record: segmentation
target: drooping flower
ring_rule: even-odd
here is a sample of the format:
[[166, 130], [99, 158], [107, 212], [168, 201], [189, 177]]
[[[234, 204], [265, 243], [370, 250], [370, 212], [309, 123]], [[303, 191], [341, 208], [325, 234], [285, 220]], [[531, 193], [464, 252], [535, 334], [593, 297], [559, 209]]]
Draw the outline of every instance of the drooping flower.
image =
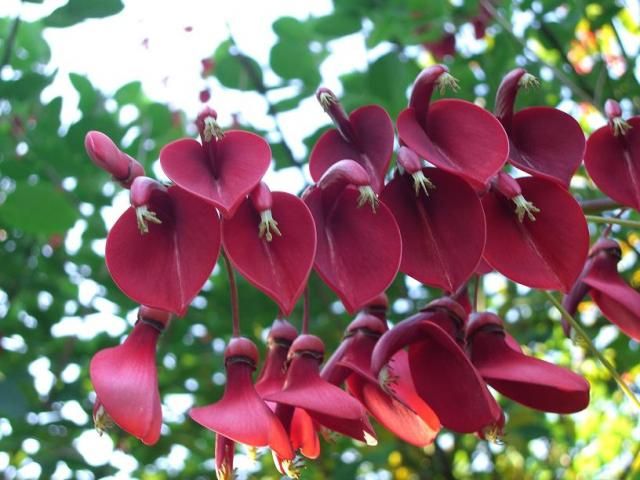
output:
[[[596, 242], [592, 248], [580, 278], [568, 296], [564, 299], [563, 304], [571, 314], [575, 313], [578, 305], [584, 296], [588, 293], [606, 318], [621, 329], [624, 333], [635, 340], [640, 342], [640, 293], [628, 285], [617, 270], [617, 264], [622, 256], [620, 247], [615, 240], [605, 238]], [[568, 327], [564, 329], [568, 332]]]
[[222, 221], [222, 240], [225, 251], [233, 265], [251, 283], [275, 301], [284, 315], [289, 315], [301, 295], [314, 262], [316, 250], [316, 232], [313, 217], [304, 202], [294, 195], [282, 192], [272, 192], [262, 181], [251, 193], [250, 197], [243, 202], [232, 217]]
[[468, 349], [472, 363], [487, 382], [500, 393], [517, 402], [534, 409], [561, 414], [574, 413], [586, 408], [589, 402], [589, 383], [582, 377], [569, 370], [537, 358], [524, 354], [515, 339], [505, 332], [501, 319], [494, 314], [485, 312], [473, 314], [470, 318], [467, 333]]
[[167, 187], [147, 177], [138, 177], [132, 182], [130, 195], [131, 207], [122, 214], [109, 233], [106, 245], [106, 263], [113, 280], [126, 295], [139, 303], [183, 315], [210, 275], [217, 260], [220, 242], [220, 230], [218, 214], [213, 206], [175, 186]]
[[97, 396], [94, 411], [94, 421], [98, 430], [103, 430], [103, 426], [111, 420], [121, 428], [149, 445], [156, 443], [159, 438], [162, 421], [162, 415], [156, 366], [156, 347], [159, 336], [170, 320], [170, 313], [142, 306], [138, 310], [138, 320], [130, 334], [121, 345], [102, 350], [95, 354], [90, 363], [89, 374]]
[[286, 380], [286, 364], [289, 349], [292, 343], [298, 335], [297, 329], [286, 320], [278, 318], [273, 323], [268, 336], [268, 348], [265, 361], [256, 383], [255, 388], [259, 395], [263, 398], [271, 393], [281, 390]]
[[491, 266], [511, 280], [533, 288], [552, 289], [568, 292], [581, 271], [588, 252], [589, 233], [583, 212], [571, 194], [555, 182], [544, 178], [530, 177], [514, 179], [504, 172], [500, 172], [492, 184], [491, 190], [481, 198], [487, 222], [487, 239], [483, 257]]
[[344, 159], [352, 159], [362, 166], [369, 176], [371, 186], [376, 194], [380, 193], [384, 185], [384, 179], [392, 157], [394, 141], [394, 134], [393, 123], [385, 110], [377, 105], [370, 105], [358, 108], [347, 116], [336, 96], [328, 88], [320, 88], [315, 95], [323, 108], [331, 117], [336, 127], [325, 132], [316, 143], [310, 155], [309, 162], [310, 173], [314, 181], [318, 182], [325, 172], [335, 163]]
[[[435, 413], [444, 427], [460, 433], [481, 432], [494, 429], [502, 415], [502, 411], [489, 391], [484, 381], [464, 352], [464, 325], [467, 317], [464, 309], [454, 301], [445, 297], [431, 303], [419, 313], [400, 322], [388, 331], [378, 340], [372, 354], [371, 371], [386, 389], [393, 388], [398, 382], [398, 378], [410, 374], [417, 394]], [[408, 369], [398, 368], [390, 361], [404, 347], [408, 347]]]
[[439, 100], [431, 105], [430, 101], [434, 88], [439, 87], [442, 91], [446, 86], [457, 87], [457, 83], [444, 65], [437, 65], [424, 69], [417, 78], [413, 87], [408, 108], [401, 112], [397, 121], [398, 132], [401, 142], [432, 164], [440, 168], [465, 178], [476, 188], [482, 190], [486, 184], [501, 168], [507, 160], [509, 147], [507, 136], [499, 121], [487, 111], [467, 101], [452, 99]]
[[317, 249], [314, 268], [326, 284], [335, 291], [349, 312], [354, 312], [385, 290], [396, 276], [400, 262], [402, 246], [400, 232], [392, 214], [384, 204], [378, 200], [370, 184], [369, 177], [363, 167], [353, 160], [346, 159], [338, 162], [329, 168], [318, 182], [304, 193], [303, 198], [314, 218], [317, 235]]
[[371, 415], [390, 431], [403, 440], [417, 446], [425, 446], [433, 442], [440, 428], [440, 421], [430, 407], [417, 395], [408, 368], [408, 358], [406, 352], [401, 350], [394, 355], [390, 362], [393, 366], [396, 381], [389, 391], [384, 391], [371, 371], [371, 354], [378, 339], [387, 330], [386, 321], [366, 311], [361, 311], [348, 327], [341, 345], [326, 363], [320, 376], [337, 385], [346, 381], [350, 393], [362, 403]]
[[210, 203], [220, 210], [225, 217], [231, 216], [247, 195], [260, 181], [271, 161], [271, 151], [267, 142], [256, 134], [240, 130], [222, 131], [217, 122], [217, 113], [212, 109], [206, 108], [198, 117], [196, 122], [200, 133], [201, 143], [193, 139], [181, 139], [167, 145], [160, 151], [160, 162], [164, 171], [170, 179], [182, 188]]
[[144, 175], [145, 173], [144, 169], [140, 163], [127, 154], [121, 151], [109, 137], [103, 133], [98, 131], [89, 131], [85, 137], [85, 148], [89, 156], [95, 165], [111, 174], [114, 180], [119, 182], [125, 188], [130, 188], [131, 184], [136, 177]]
[[533, 175], [553, 180], [568, 188], [571, 179], [582, 162], [585, 149], [585, 137], [580, 126], [572, 116], [555, 108], [542, 106], [526, 108], [514, 113], [515, 100], [520, 89], [539, 85], [538, 80], [520, 67], [508, 73], [503, 79], [497, 91], [495, 113], [509, 136], [509, 163]]
[[253, 385], [251, 376], [256, 367], [258, 359], [258, 351], [254, 343], [243, 337], [236, 337], [231, 340], [225, 351], [225, 366], [227, 377], [223, 397], [217, 402], [208, 406], [192, 408], [189, 414], [192, 419], [206, 428], [234, 442], [241, 443], [254, 447], [269, 447], [282, 459], [293, 460], [293, 453], [286, 432], [278, 419], [258, 394]]
[[423, 283], [441, 288], [450, 293], [454, 292], [468, 280], [480, 262], [485, 244], [486, 232], [485, 217], [479, 197], [466, 181], [443, 170], [422, 167], [422, 163], [416, 154], [406, 147], [400, 147], [397, 158], [398, 165], [404, 170], [385, 186], [381, 199], [391, 210], [399, 226], [402, 238], [402, 259], [399, 270]]
[[608, 100], [605, 106], [609, 124], [593, 132], [588, 139], [584, 160], [585, 166], [593, 181], [602, 192], [621, 204], [640, 210], [640, 116], [632, 117], [625, 121], [621, 117], [622, 113], [619, 104], [612, 100]]

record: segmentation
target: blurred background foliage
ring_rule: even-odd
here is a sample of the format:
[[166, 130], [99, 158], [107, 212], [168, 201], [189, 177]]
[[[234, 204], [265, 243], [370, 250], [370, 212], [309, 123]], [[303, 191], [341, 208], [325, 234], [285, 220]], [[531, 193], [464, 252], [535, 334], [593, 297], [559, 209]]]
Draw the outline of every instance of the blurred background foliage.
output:
[[[120, 0], [71, 0], [48, 16], [30, 23], [18, 17], [0, 18], [0, 472], [6, 478], [212, 478], [213, 435], [185, 417], [190, 405], [211, 403], [220, 397], [224, 381], [222, 351], [231, 331], [227, 283], [218, 267], [184, 319], [176, 320], [160, 341], [158, 360], [165, 421], [161, 440], [151, 449], [115, 428], [101, 438], [92, 430], [91, 411], [94, 397], [88, 375], [88, 361], [96, 351], [121, 342], [134, 320], [136, 306], [113, 284], [104, 265], [105, 218], [119, 214], [125, 206], [112, 207], [119, 187], [89, 162], [82, 142], [87, 130], [102, 130], [153, 173], [161, 146], [193, 131], [186, 113], [148, 99], [141, 82], [128, 83], [109, 95], [97, 90], [84, 75], [70, 74], [70, 81], [80, 97], [76, 122], [61, 123], [62, 97], [42, 103], [42, 92], [59, 74], [48, 67], [52, 54], [42, 32], [49, 28], [67, 28], [85, 20], [118, 14], [124, 8]], [[341, 97], [347, 110], [370, 103], [380, 103], [394, 119], [407, 102], [407, 91], [420, 68], [441, 61], [460, 82], [460, 90], [450, 94], [492, 109], [496, 90], [503, 74], [520, 65], [541, 79], [541, 88], [520, 93], [517, 104], [558, 106], [579, 120], [586, 134], [605, 122], [600, 112], [606, 98], [620, 99], [626, 117], [640, 109], [638, 46], [640, 30], [637, 7], [626, 1], [500, 0], [334, 0], [330, 15], [303, 18], [281, 17], [272, 26], [277, 38], [264, 65], [237, 48], [234, 37], [211, 47], [211, 57], [204, 60], [202, 74], [212, 85], [263, 96], [275, 128], [267, 132], [236, 118], [237, 126], [263, 134], [271, 140], [275, 169], [305, 168], [306, 155], [295, 154], [282, 135], [279, 115], [297, 108], [322, 84], [321, 66], [332, 57], [337, 40], [359, 34], [366, 40], [368, 67], [341, 75]], [[593, 387], [589, 409], [573, 416], [544, 415], [501, 398], [508, 420], [504, 443], [488, 443], [475, 437], [442, 432], [434, 445], [421, 450], [404, 444], [378, 426], [379, 446], [365, 447], [343, 438], [324, 445], [320, 460], [308, 463], [303, 478], [417, 479], [492, 478], [543, 479], [640, 478], [638, 411], [621, 393], [605, 370], [562, 334], [557, 315], [539, 292], [518, 286], [493, 273], [486, 281], [481, 304], [505, 317], [510, 331], [530, 353], [569, 367], [586, 376]], [[581, 318], [595, 342], [637, 392], [640, 372], [638, 345], [606, 322], [591, 302], [581, 304]], [[329, 353], [336, 347], [349, 320], [334, 296], [314, 275], [311, 279], [313, 331], [325, 339]], [[239, 282], [243, 330], [264, 348], [265, 331], [277, 313], [274, 303], [243, 281]], [[440, 294], [399, 276], [388, 294], [392, 300], [391, 321], [398, 321]], [[623, 274], [636, 288], [640, 283], [640, 236], [630, 228], [613, 228], [624, 249]], [[241, 477], [278, 478], [268, 454], [254, 462], [241, 452], [236, 461]], [[582, 169], [572, 184], [574, 195], [581, 200], [601, 197]], [[308, 148], [327, 127], [329, 119], [304, 141]], [[139, 114], [123, 122], [122, 110], [133, 106]], [[297, 310], [290, 320], [298, 324], [301, 311]]]

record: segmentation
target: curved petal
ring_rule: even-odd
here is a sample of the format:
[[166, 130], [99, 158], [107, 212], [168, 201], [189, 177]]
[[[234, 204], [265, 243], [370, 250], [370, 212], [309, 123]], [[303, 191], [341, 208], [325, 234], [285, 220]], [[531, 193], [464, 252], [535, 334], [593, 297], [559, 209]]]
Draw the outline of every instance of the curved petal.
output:
[[285, 316], [290, 315], [305, 286], [309, 274], [313, 265], [316, 249], [316, 232], [313, 218], [304, 202], [295, 196], [284, 192], [273, 192], [271, 211], [280, 234], [273, 234], [271, 241], [259, 235], [260, 215], [254, 208], [249, 199], [245, 200], [231, 219], [224, 219], [222, 223], [222, 239], [224, 247], [233, 265], [248, 281], [275, 301]]
[[295, 408], [291, 422], [291, 429], [290, 436], [292, 445], [295, 450], [300, 450], [301, 454], [308, 458], [313, 459], [318, 458], [320, 451], [320, 445], [316, 427], [312, 418], [301, 408]]
[[428, 197], [423, 190], [416, 192], [412, 177], [406, 174], [398, 176], [387, 184], [380, 198], [389, 207], [397, 222], [401, 232], [403, 249], [400, 270], [410, 276], [425, 284], [441, 288], [449, 292], [454, 292], [468, 280], [479, 264], [485, 244], [486, 230], [484, 214], [480, 200], [474, 190], [462, 179], [444, 171], [433, 168], [424, 168], [423, 173], [433, 184], [436, 188], [429, 190]]
[[574, 413], [587, 407], [589, 402], [589, 383], [582, 377], [566, 369], [524, 354], [513, 349], [501, 333], [480, 331], [473, 336], [471, 351], [472, 362], [486, 381], [494, 388], [507, 397], [531, 408], [553, 413]]
[[159, 438], [162, 419], [161, 406], [158, 385], [155, 354], [159, 330], [140, 320], [123, 344], [116, 347], [101, 350], [92, 358], [89, 369], [91, 380], [102, 407], [119, 427], [140, 439], [146, 444], [154, 444]]
[[358, 190], [353, 187], [347, 187], [331, 202], [323, 201], [323, 192], [319, 188], [312, 191], [305, 200], [315, 220], [317, 235], [317, 250], [314, 267], [318, 274], [329, 287], [336, 292], [349, 312], [354, 312], [381, 293], [391, 284], [395, 277], [400, 263], [402, 246], [398, 227], [389, 209], [382, 203], [378, 204], [374, 213], [368, 204], [358, 208]]
[[215, 142], [215, 157], [212, 161], [200, 143], [192, 139], [181, 139], [167, 145], [160, 151], [160, 162], [165, 173], [177, 185], [211, 203], [221, 210], [226, 217], [232, 214], [246, 195], [257, 185], [269, 166], [271, 159], [271, 150], [266, 141], [253, 133], [237, 130], [226, 131], [223, 138]]
[[588, 253], [589, 243], [589, 235], [585, 219], [580, 207], [570, 194], [556, 183], [542, 178], [529, 177], [516, 180], [521, 188], [523, 196], [540, 210], [533, 221], [525, 217], [521, 223], [516, 216], [514, 203], [497, 193], [490, 192], [482, 198], [487, 224], [487, 241], [484, 254], [484, 258], [493, 268], [514, 281], [533, 288], [552, 289], [568, 292], [581, 272]]
[[476, 188], [482, 188], [502, 167], [507, 160], [509, 149], [508, 137], [499, 121], [487, 111], [469, 102], [451, 99], [437, 101], [430, 105], [425, 126], [419, 123], [412, 108], [405, 109], [398, 118], [397, 125], [400, 140], [426, 160], [438, 167], [465, 178]]
[[584, 163], [589, 174], [595, 183], [602, 192], [621, 204], [640, 210], [640, 117], [631, 117], [627, 122], [631, 127], [625, 135], [615, 136], [608, 125], [593, 132], [587, 141]]
[[363, 166], [369, 175], [372, 187], [376, 193], [380, 193], [384, 185], [384, 178], [388, 169], [393, 151], [394, 137], [394, 131], [393, 124], [388, 114], [382, 107], [375, 105], [369, 105], [354, 110], [349, 117], [350, 123], [357, 140], [357, 145], [351, 143], [344, 139], [337, 129], [331, 129], [323, 134], [314, 147], [310, 155], [309, 162], [310, 173], [316, 183], [331, 165], [342, 159], [353, 159]]
[[514, 115], [510, 131], [511, 147], [509, 157], [510, 163], [531, 174], [559, 182], [567, 189], [571, 179], [581, 163], [584, 155], [585, 147], [585, 136], [580, 126], [573, 117], [555, 108], [545, 107], [532, 107], [521, 110]]
[[141, 234], [137, 225], [135, 208], [131, 207], [120, 217], [109, 233], [106, 245], [106, 263], [113, 280], [124, 293], [137, 302], [152, 307], [183, 315], [210, 275], [216, 263], [220, 242], [220, 231], [218, 215], [214, 207], [177, 187], [170, 187], [167, 194], [156, 194], [152, 196], [149, 207], [163, 223], [149, 223], [149, 233]]

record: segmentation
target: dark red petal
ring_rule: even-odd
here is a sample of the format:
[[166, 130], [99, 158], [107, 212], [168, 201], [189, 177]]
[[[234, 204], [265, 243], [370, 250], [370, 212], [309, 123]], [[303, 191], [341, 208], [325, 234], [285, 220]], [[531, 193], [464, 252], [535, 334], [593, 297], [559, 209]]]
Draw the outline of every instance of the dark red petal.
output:
[[200, 143], [192, 139], [181, 139], [167, 145], [160, 151], [160, 160], [163, 170], [171, 180], [181, 187], [213, 204], [223, 212], [225, 216], [231, 215], [248, 193], [257, 185], [269, 166], [271, 159], [270, 146], [260, 137], [252, 133], [238, 130], [225, 131], [224, 137], [215, 143], [215, 167], [218, 175], [214, 175], [211, 162]]
[[500, 122], [488, 112], [470, 102], [448, 99], [435, 102], [429, 108], [426, 125], [419, 124], [412, 108], [405, 109], [398, 118], [397, 127], [401, 141], [429, 162], [440, 168], [461, 176], [470, 181], [475, 188], [482, 188], [502, 167], [508, 158], [509, 144], [507, 136]]
[[222, 220], [222, 239], [225, 250], [235, 268], [252, 284], [266, 294], [276, 302], [285, 316], [289, 316], [303, 290], [314, 261], [316, 249], [316, 233], [313, 218], [304, 202], [294, 195], [281, 192], [273, 192], [271, 212], [281, 236], [272, 231], [271, 242], [264, 236], [260, 237], [258, 231], [261, 221], [260, 214], [253, 207], [249, 198], [243, 202], [232, 218]]
[[155, 354], [159, 330], [140, 320], [122, 345], [100, 351], [92, 358], [89, 369], [90, 376], [97, 396], [106, 412], [119, 427], [140, 439], [146, 444], [153, 444], [159, 439], [162, 419], [160, 399], [158, 388]]
[[189, 414], [191, 418], [206, 428], [224, 436], [236, 442], [256, 447], [268, 446], [282, 458], [293, 459], [293, 452], [286, 433], [281, 423], [256, 392], [251, 382], [252, 366], [242, 361], [232, 361], [227, 362], [227, 381], [222, 399], [215, 403], [207, 406], [192, 408]]
[[615, 136], [609, 126], [602, 127], [594, 132], [587, 141], [584, 161], [586, 169], [595, 183], [602, 192], [621, 204], [640, 210], [640, 117], [633, 117], [627, 120], [631, 128], [625, 135]]
[[500, 410], [489, 392], [485, 383], [457, 343], [439, 327], [429, 322], [424, 322], [423, 328], [425, 332], [418, 342], [409, 346], [409, 360], [412, 377], [418, 395], [435, 411], [443, 426], [457, 432], [468, 433], [479, 431], [498, 420]]
[[590, 294], [606, 318], [616, 325], [626, 334], [635, 340], [640, 342], [640, 293], [629, 286], [619, 274], [617, 268], [617, 259], [611, 255], [606, 257], [594, 259], [593, 264], [587, 275], [583, 278], [583, 282], [591, 288]]
[[381, 202], [377, 205], [375, 214], [368, 203], [358, 208], [359, 191], [353, 187], [347, 187], [330, 203], [323, 200], [323, 193], [319, 188], [313, 191], [304, 199], [315, 220], [317, 235], [317, 251], [314, 266], [319, 275], [340, 298], [349, 312], [354, 312], [388, 288], [395, 277], [400, 263], [402, 246], [398, 227], [389, 209]]
[[136, 213], [133, 207], [124, 212], [108, 234], [106, 246], [106, 263], [113, 280], [124, 293], [138, 303], [183, 315], [213, 270], [218, 256], [220, 241], [220, 231], [218, 214], [212, 206], [178, 187], [170, 187], [167, 194], [155, 194], [148, 207], [161, 220], [161, 224], [149, 223], [149, 233], [141, 234], [137, 226]]
[[384, 109], [376, 105], [370, 105], [359, 108], [351, 113], [349, 119], [357, 140], [357, 145], [349, 142], [335, 129], [331, 129], [322, 135], [312, 150], [309, 161], [310, 174], [316, 183], [331, 165], [342, 159], [353, 159], [363, 166], [369, 175], [372, 187], [376, 193], [380, 193], [384, 185], [384, 179], [390, 163], [393, 150], [394, 138], [394, 130], [392, 121]]
[[434, 168], [426, 168], [421, 171], [434, 185], [436, 189], [430, 189], [428, 197], [422, 189], [416, 194], [412, 177], [406, 174], [398, 176], [387, 184], [380, 198], [389, 207], [399, 226], [402, 238], [402, 259], [400, 267], [401, 271], [423, 283], [441, 288], [449, 292], [454, 292], [468, 280], [479, 264], [485, 244], [486, 230], [484, 214], [480, 200], [468, 183], [456, 176]]
[[574, 413], [587, 407], [589, 400], [589, 384], [585, 379], [569, 370], [524, 354], [513, 349], [501, 333], [479, 331], [473, 337], [471, 348], [471, 360], [485, 380], [494, 388], [507, 397], [531, 408], [553, 413]]
[[510, 163], [523, 170], [532, 174], [560, 182], [563, 186], [568, 187], [572, 177], [582, 161], [585, 149], [585, 137], [580, 126], [573, 117], [555, 108], [545, 107], [533, 107], [521, 110], [514, 115], [509, 135], [511, 142], [509, 158]]
[[589, 235], [585, 219], [580, 207], [570, 194], [556, 183], [542, 178], [529, 177], [518, 179], [524, 198], [532, 203], [540, 210], [532, 221], [526, 217], [520, 222], [515, 213], [515, 204], [499, 194], [491, 191], [482, 198], [487, 224], [487, 241], [484, 254], [485, 260], [498, 271], [514, 281], [533, 288], [554, 289], [568, 292], [581, 271], [587, 256], [589, 244]]

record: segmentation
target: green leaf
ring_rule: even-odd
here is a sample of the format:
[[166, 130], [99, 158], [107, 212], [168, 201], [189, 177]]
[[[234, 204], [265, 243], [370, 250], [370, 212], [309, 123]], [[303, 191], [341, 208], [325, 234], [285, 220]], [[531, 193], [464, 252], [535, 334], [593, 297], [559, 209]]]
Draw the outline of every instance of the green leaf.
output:
[[334, 13], [329, 15], [313, 19], [313, 25], [314, 31], [318, 34], [328, 38], [336, 38], [359, 32], [362, 26], [361, 18], [344, 13]]
[[110, 16], [119, 13], [124, 7], [122, 0], [69, 0], [67, 4], [57, 9], [44, 19], [45, 25], [49, 27], [56, 27], [58, 28], [70, 26], [90, 18], [100, 18]]
[[[0, 416], [7, 417], [16, 417], [23, 416], [28, 411], [26, 398], [17, 385], [17, 377], [8, 377], [0, 380], [0, 391], [2, 391], [2, 395], [0, 395]], [[26, 379], [24, 374], [20, 376]]]
[[308, 25], [292, 17], [281, 17], [273, 23], [272, 27], [275, 33], [280, 37], [308, 41], [310, 37]]
[[51, 184], [41, 183], [31, 186], [26, 183], [18, 183], [14, 192], [9, 195], [0, 209], [0, 217], [5, 224], [21, 230], [26, 233], [49, 235], [56, 233], [63, 233], [73, 226], [77, 216], [77, 211], [60, 190], [56, 190]]
[[214, 55], [215, 66], [213, 74], [223, 86], [240, 90], [257, 90], [263, 85], [262, 70], [259, 64], [250, 57], [233, 51], [231, 42], [228, 40], [219, 45]]
[[0, 82], [0, 99], [23, 100], [37, 99], [40, 93], [50, 82], [51, 78], [32, 72], [28, 72], [17, 80], [11, 81], [4, 81]]
[[75, 73], [70, 73], [69, 77], [72, 84], [80, 96], [79, 105], [79, 109], [84, 113], [91, 111], [95, 106], [98, 100], [98, 94], [89, 80], [83, 75]]
[[142, 85], [140, 81], [134, 81], [124, 85], [118, 89], [115, 93], [113, 97], [118, 103], [120, 105], [132, 104], [140, 102], [143, 99], [144, 95], [142, 91]]
[[320, 81], [320, 75], [318, 71], [318, 65], [313, 55], [309, 50], [308, 45], [302, 42], [285, 40], [281, 40], [272, 47], [270, 55], [270, 64], [274, 72], [281, 77], [285, 79], [292, 79], [297, 78], [302, 79], [307, 83], [311, 85], [317, 85]]

